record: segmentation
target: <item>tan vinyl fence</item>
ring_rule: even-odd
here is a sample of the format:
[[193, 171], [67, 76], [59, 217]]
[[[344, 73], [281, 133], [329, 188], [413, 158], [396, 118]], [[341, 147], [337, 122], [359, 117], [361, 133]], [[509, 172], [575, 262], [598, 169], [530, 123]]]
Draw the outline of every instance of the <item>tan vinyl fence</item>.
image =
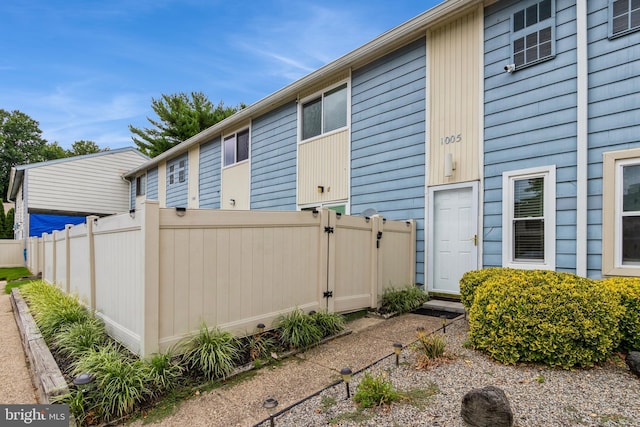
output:
[[0, 267], [20, 267], [24, 266], [24, 242], [21, 240], [8, 240], [0, 239]]
[[46, 281], [57, 284], [63, 290], [75, 294], [104, 320], [111, 335], [135, 353], [146, 355], [165, 350], [182, 338], [197, 331], [203, 323], [210, 327], [218, 327], [242, 336], [253, 332], [258, 323], [272, 324], [279, 315], [296, 309], [347, 312], [377, 306], [383, 288], [408, 286], [415, 281], [415, 221], [387, 221], [379, 216], [368, 218], [339, 215], [329, 210], [292, 212], [159, 209], [157, 202], [146, 201], [134, 212], [102, 218], [88, 217], [87, 222], [28, 242], [28, 265], [40, 268]]

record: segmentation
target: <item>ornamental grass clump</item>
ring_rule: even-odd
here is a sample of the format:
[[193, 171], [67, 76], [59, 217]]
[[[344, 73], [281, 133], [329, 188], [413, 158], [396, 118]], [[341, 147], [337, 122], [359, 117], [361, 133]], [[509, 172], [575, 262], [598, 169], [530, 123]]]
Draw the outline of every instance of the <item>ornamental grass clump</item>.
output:
[[173, 389], [182, 375], [183, 369], [181, 366], [174, 362], [173, 357], [170, 353], [162, 353], [152, 355], [151, 358], [145, 361], [147, 368], [147, 382], [150, 386], [152, 395], [160, 395], [166, 391]]
[[283, 345], [289, 348], [304, 349], [320, 342], [323, 337], [323, 332], [312, 317], [298, 308], [290, 313], [279, 316], [276, 320], [276, 326], [280, 332], [280, 338]]
[[93, 317], [63, 326], [53, 339], [53, 343], [56, 349], [65, 357], [76, 359], [80, 358], [91, 349], [96, 350], [105, 345], [108, 341], [108, 337], [105, 330], [104, 324], [98, 318]]
[[34, 281], [22, 287], [21, 293], [27, 301], [33, 314], [34, 319], [41, 333], [47, 342], [51, 343], [58, 332], [72, 324], [82, 322], [89, 320], [91, 316], [88, 310], [78, 301], [76, 297], [64, 293], [59, 289], [53, 285], [47, 284], [42, 281]]
[[428, 301], [428, 295], [423, 290], [416, 286], [408, 286], [403, 288], [388, 288], [384, 290], [381, 300], [381, 311], [389, 313], [408, 313], [420, 307], [426, 302]]
[[182, 354], [181, 359], [189, 370], [203, 374], [208, 379], [224, 379], [232, 372], [240, 358], [241, 354], [241, 345], [238, 339], [229, 332], [220, 330], [219, 328], [209, 329], [206, 324], [202, 324], [199, 333], [186, 339], [178, 345], [178, 349]]
[[620, 320], [620, 329], [622, 336], [619, 349], [625, 351], [640, 351], [640, 278], [626, 278], [619, 277], [603, 280], [601, 283], [610, 290], [618, 295], [625, 309], [625, 313]]
[[437, 365], [438, 363], [446, 358], [446, 341], [443, 335], [437, 334], [427, 334], [423, 331], [419, 331], [417, 335], [417, 339], [411, 346], [412, 351], [416, 354], [416, 369], [424, 369], [431, 366]]
[[346, 325], [346, 321], [343, 315], [336, 313], [330, 313], [326, 311], [322, 310], [314, 313], [310, 315], [312, 319], [321, 331], [324, 338], [325, 337], [332, 336], [337, 334], [341, 332], [345, 329]]
[[514, 364], [518, 362], [537, 362], [569, 369], [575, 366], [590, 366], [605, 361], [620, 342], [619, 320], [624, 311], [619, 296], [598, 282], [566, 273], [557, 273], [546, 271], [506, 271], [502, 274], [496, 274], [476, 289], [469, 315], [469, 338], [473, 346], [490, 354], [494, 359], [507, 364]]
[[87, 387], [84, 398], [84, 405], [92, 409], [98, 417], [108, 421], [130, 414], [136, 405], [146, 399], [151, 393], [147, 380], [148, 376], [148, 368], [139, 358], [127, 356], [117, 345], [109, 344], [97, 350], [91, 349], [80, 359], [74, 365], [73, 374], [91, 373], [96, 379]]

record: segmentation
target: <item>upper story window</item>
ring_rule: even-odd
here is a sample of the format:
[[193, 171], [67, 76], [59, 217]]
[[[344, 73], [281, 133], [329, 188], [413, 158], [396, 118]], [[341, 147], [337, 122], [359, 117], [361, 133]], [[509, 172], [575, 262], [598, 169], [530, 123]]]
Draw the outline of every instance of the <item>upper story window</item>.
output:
[[223, 148], [224, 152], [224, 166], [228, 166], [248, 159], [249, 155], [249, 129], [247, 129], [224, 138]]
[[136, 184], [136, 196], [140, 196], [145, 195], [146, 191], [146, 174], [139, 176], [136, 177], [135, 186]]
[[513, 14], [512, 23], [511, 43], [513, 59], [516, 69], [528, 65], [553, 57], [555, 48], [554, 38], [555, 26], [555, 8], [554, 0], [543, 0], [532, 5]]
[[544, 167], [503, 173], [503, 267], [528, 268], [555, 269], [555, 167]]
[[302, 104], [302, 135], [301, 140], [305, 140], [347, 126], [347, 83], [344, 83]]
[[610, 35], [612, 37], [624, 34], [631, 31], [640, 29], [640, 0], [611, 0], [609, 6], [609, 23]]
[[173, 164], [169, 165], [168, 178], [169, 184], [180, 183], [184, 182], [186, 178], [186, 160], [180, 160], [177, 164]]

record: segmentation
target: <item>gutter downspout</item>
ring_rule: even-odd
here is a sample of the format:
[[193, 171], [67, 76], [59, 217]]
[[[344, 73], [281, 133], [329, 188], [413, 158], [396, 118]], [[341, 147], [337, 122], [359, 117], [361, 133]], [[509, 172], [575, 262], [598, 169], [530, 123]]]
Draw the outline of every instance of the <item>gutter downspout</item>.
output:
[[587, 232], [588, 164], [588, 61], [587, 12], [586, 0], [576, 0], [577, 69], [577, 174], [576, 181], [577, 185], [576, 204], [576, 274], [583, 277], [587, 277], [587, 243], [588, 237]]

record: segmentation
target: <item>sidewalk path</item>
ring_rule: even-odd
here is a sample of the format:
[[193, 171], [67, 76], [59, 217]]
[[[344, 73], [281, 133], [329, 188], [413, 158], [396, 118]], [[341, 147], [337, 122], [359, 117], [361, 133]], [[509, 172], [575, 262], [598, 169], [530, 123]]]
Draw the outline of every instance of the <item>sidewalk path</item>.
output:
[[[26, 358], [21, 341], [20, 335], [15, 322], [9, 295], [3, 293], [0, 298], [0, 404], [32, 404], [37, 403], [35, 392], [27, 365]], [[4, 292], [4, 286], [5, 282], [0, 281], [1, 291]]]
[[[399, 342], [405, 346], [416, 339], [416, 327], [423, 326], [428, 333], [442, 326], [442, 319], [414, 314], [408, 314], [386, 320], [363, 318], [349, 323], [348, 328], [352, 330], [351, 334], [336, 339], [287, 359], [281, 365], [262, 368], [252, 377], [230, 386], [224, 386], [182, 402], [174, 414], [153, 425], [164, 426], [252, 426], [264, 419], [268, 415], [262, 407], [262, 402], [268, 397], [274, 397], [279, 403], [276, 410], [281, 410], [319, 391], [340, 379], [339, 370], [344, 367], [350, 367], [354, 373], [393, 353], [393, 343]], [[140, 427], [144, 424], [140, 420], [131, 425]]]

